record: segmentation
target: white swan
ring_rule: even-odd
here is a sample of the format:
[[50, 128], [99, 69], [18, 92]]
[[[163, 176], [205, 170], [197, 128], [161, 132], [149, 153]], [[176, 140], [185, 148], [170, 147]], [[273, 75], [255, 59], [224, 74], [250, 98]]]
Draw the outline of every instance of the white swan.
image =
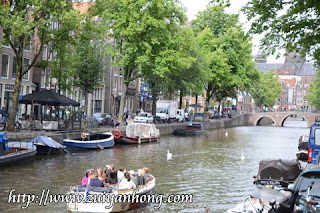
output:
[[228, 135], [228, 131], [226, 131], [225, 134], [226, 138]]
[[169, 152], [169, 150], [167, 150], [167, 160], [171, 160], [172, 158], [172, 153]]
[[245, 160], [245, 155], [244, 157], [243, 152], [241, 152], [241, 157], [240, 158], [242, 161]]

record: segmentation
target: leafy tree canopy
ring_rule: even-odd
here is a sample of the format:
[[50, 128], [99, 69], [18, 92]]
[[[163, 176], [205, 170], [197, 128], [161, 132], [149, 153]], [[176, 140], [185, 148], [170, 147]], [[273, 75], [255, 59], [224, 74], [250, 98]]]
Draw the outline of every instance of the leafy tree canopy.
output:
[[249, 20], [253, 20], [250, 33], [255, 33], [259, 34], [264, 33], [264, 37], [261, 42], [266, 54], [274, 54], [280, 48], [285, 48], [291, 52], [298, 49], [303, 53], [308, 53], [313, 56], [317, 63], [320, 64], [320, 51], [319, 47], [320, 39], [320, 27], [319, 29], [320, 21], [320, 5], [318, 1], [314, 0], [275, 0], [271, 1], [259, 0], [250, 0], [243, 9]]

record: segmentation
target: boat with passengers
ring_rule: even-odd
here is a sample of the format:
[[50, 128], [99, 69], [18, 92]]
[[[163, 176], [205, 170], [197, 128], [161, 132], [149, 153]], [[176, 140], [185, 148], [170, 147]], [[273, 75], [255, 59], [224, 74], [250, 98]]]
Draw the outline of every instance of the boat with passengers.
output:
[[[85, 198], [81, 202], [75, 200], [71, 200], [68, 204], [68, 210], [72, 212], [119, 212], [133, 210], [144, 206], [148, 204], [147, 196], [151, 198], [149, 200], [156, 196], [152, 194], [155, 187], [156, 180], [154, 176], [148, 174], [149, 180], [146, 184], [140, 185], [135, 188], [123, 190], [119, 190], [119, 187], [116, 185], [111, 185], [108, 187], [88, 187], [80, 186], [72, 187], [68, 193], [69, 197]], [[100, 199], [100, 201], [94, 202], [94, 199]], [[87, 189], [90, 188], [90, 190]]]

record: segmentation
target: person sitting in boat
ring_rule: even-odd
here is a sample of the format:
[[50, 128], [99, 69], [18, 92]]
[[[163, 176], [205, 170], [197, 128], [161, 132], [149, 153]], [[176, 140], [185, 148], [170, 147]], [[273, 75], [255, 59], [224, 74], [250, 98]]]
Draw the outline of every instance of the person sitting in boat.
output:
[[138, 185], [144, 185], [145, 183], [144, 173], [142, 169], [138, 169], [137, 174]]
[[111, 126], [115, 127], [114, 128], [119, 126], [120, 124], [117, 120], [117, 119], [115, 116], [111, 121]]
[[87, 170], [85, 176], [86, 177], [83, 177], [82, 181], [82, 185], [86, 185], [88, 182], [88, 177], [90, 170]]
[[136, 176], [135, 177], [135, 172], [132, 170], [131, 170], [127, 173], [129, 173], [131, 179], [135, 184], [136, 186], [139, 185], [138, 182], [138, 180]]
[[134, 180], [131, 180], [130, 175], [129, 173], [126, 173], [125, 177], [122, 179], [119, 185], [119, 190], [126, 190], [136, 188], [136, 184], [132, 181]]
[[146, 167], [143, 168], [144, 173], [145, 183], [147, 183], [147, 182], [152, 180], [152, 178], [148, 172], [148, 168]]
[[107, 173], [107, 179], [109, 184], [116, 184], [118, 183], [117, 176], [117, 171], [115, 171], [115, 167], [112, 165], [110, 165], [108, 170]]
[[106, 181], [106, 177], [105, 177], [102, 169], [100, 167], [98, 170], [97, 168], [98, 175], [98, 179], [104, 182]]
[[103, 181], [98, 179], [98, 171], [96, 171], [92, 174], [94, 175], [91, 175], [91, 180], [90, 185], [93, 187], [104, 187], [104, 185]]
[[117, 173], [117, 177], [118, 183], [120, 183], [124, 176], [125, 172], [125, 168], [124, 167], [120, 167]]

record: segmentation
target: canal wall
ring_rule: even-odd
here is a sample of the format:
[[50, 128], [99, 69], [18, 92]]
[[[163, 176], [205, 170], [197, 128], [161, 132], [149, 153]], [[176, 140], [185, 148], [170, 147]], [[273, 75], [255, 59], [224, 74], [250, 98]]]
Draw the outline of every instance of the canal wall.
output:
[[[87, 129], [80, 131], [64, 132], [48, 131], [50, 132], [42, 131], [30, 131], [10, 132], [6, 132], [6, 136], [8, 137], [9, 141], [29, 141], [36, 137], [36, 136], [41, 135], [51, 137], [55, 140], [61, 143], [63, 142], [63, 139], [80, 137], [82, 132], [92, 133], [113, 132], [114, 128], [110, 127], [105, 128]], [[239, 126], [244, 126], [248, 125], [248, 115], [236, 115], [231, 118], [215, 119], [208, 119], [204, 122], [201, 122], [206, 130], [222, 128], [229, 128]], [[184, 123], [180, 123], [162, 124], [156, 124], [156, 126], [160, 131], [160, 135], [168, 135], [173, 134], [176, 129], [185, 129], [187, 124], [186, 122]], [[119, 129], [123, 135], [125, 133], [125, 127], [120, 127]]]

